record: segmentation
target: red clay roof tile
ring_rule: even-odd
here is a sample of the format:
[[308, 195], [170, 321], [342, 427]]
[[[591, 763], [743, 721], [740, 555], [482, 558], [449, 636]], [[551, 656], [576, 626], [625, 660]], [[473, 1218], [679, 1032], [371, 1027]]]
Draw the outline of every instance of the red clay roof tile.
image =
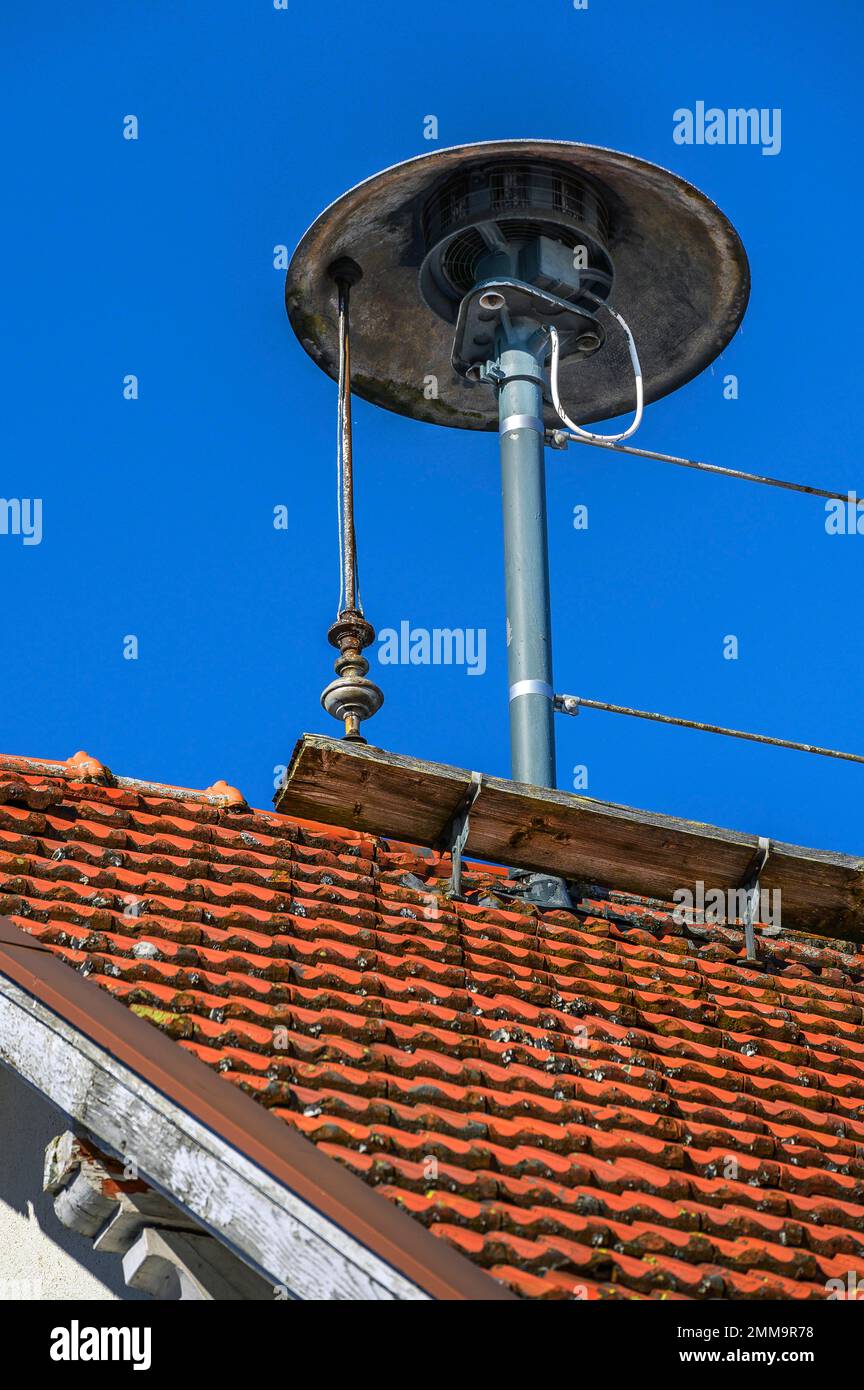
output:
[[682, 926], [666, 905], [624, 894], [584, 897], [571, 914], [507, 898], [507, 870], [466, 865], [467, 902], [446, 897], [449, 861], [434, 853], [248, 808], [240, 792], [219, 781], [202, 793], [114, 777], [96, 760], [79, 753], [65, 764], [0, 757], [0, 912], [276, 1114], [519, 1294], [531, 1298], [827, 1298], [826, 1280], [864, 1274], [864, 952], [859, 945], [802, 936], [761, 937], [758, 970], [741, 959], [740, 931]]

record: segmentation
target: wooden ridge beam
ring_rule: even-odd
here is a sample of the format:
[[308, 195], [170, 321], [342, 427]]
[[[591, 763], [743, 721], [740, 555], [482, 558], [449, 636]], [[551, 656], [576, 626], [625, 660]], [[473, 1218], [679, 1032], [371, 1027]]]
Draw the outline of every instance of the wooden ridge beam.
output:
[[[707, 889], [739, 888], [758, 848], [759, 836], [493, 777], [485, 777], [471, 810], [465, 854], [517, 868], [529, 869], [670, 901], [674, 891], [702, 881]], [[274, 800], [279, 813], [427, 846], [438, 845], [444, 828], [464, 799], [472, 782], [470, 772], [324, 736], [305, 735], [297, 742], [286, 776]], [[864, 941], [864, 858], [781, 843], [772, 840], [769, 862], [760, 880], [762, 889], [780, 889], [782, 924], [790, 928], [848, 940]]]

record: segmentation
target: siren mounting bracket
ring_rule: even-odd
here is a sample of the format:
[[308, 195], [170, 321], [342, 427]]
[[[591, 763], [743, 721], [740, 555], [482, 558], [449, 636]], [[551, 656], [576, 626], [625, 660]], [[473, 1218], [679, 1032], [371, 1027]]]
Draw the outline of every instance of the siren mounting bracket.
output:
[[562, 341], [562, 357], [577, 353], [587, 356], [600, 349], [605, 341], [605, 331], [597, 318], [591, 312], [536, 286], [509, 277], [481, 281], [462, 299], [458, 315], [451, 358], [454, 371], [470, 382], [486, 380], [485, 365], [497, 355], [496, 347], [502, 328], [507, 334], [510, 322], [516, 319], [530, 319], [539, 326], [554, 322]]

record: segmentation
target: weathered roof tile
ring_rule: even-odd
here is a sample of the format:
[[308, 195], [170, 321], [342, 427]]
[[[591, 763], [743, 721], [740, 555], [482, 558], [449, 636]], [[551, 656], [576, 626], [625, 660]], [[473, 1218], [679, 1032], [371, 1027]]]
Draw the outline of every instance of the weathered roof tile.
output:
[[524, 1298], [826, 1298], [826, 1280], [864, 1274], [864, 953], [859, 945], [792, 934], [760, 938], [760, 970], [742, 960], [740, 930], [681, 925], [668, 905], [623, 894], [584, 896], [572, 913], [513, 900], [506, 869], [466, 865], [467, 902], [446, 897], [449, 861], [438, 854], [248, 808], [240, 793], [220, 781], [201, 793], [120, 778], [83, 753], [64, 765], [0, 758], [0, 910], [68, 963], [256, 1099]]

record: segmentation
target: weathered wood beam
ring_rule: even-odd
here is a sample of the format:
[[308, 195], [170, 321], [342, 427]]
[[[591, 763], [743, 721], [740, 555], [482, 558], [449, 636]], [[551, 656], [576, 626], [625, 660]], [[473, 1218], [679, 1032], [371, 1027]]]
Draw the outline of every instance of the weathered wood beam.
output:
[[124, 1254], [144, 1226], [156, 1228], [163, 1226], [200, 1233], [200, 1226], [164, 1196], [125, 1176], [123, 1164], [98, 1150], [89, 1142], [68, 1130], [52, 1140], [46, 1148], [43, 1187], [53, 1196], [55, 1212], [62, 1224], [92, 1239], [95, 1251]]
[[161, 1300], [182, 1301], [272, 1301], [273, 1291], [269, 1284], [240, 1262], [222, 1245], [210, 1235], [146, 1226], [123, 1256], [123, 1274], [128, 1286]]
[[213, 1236], [202, 1231], [199, 1225], [160, 1194], [149, 1189], [140, 1192], [141, 1182], [123, 1179], [123, 1165], [68, 1131], [54, 1139], [46, 1150], [44, 1187], [54, 1196], [54, 1210], [61, 1224], [92, 1241], [94, 1250], [123, 1256], [123, 1275], [128, 1286], [162, 1300], [273, 1300], [274, 1288]]
[[[670, 900], [674, 891], [702, 881], [708, 890], [740, 887], [758, 846], [758, 834], [747, 834], [562, 792], [544, 789], [486, 776], [472, 809], [465, 853], [511, 867], [538, 870], [597, 885]], [[296, 818], [315, 820], [427, 846], [438, 845], [442, 831], [467, 792], [472, 777], [469, 772], [323, 736], [305, 735], [298, 741], [282, 787], [275, 798], [277, 810]], [[763, 889], [780, 889], [783, 926], [841, 938], [864, 941], [864, 859], [772, 841], [769, 862], [760, 880]]]
[[198, 1234], [202, 1233], [200, 1226], [172, 1203], [156, 1192], [148, 1191], [144, 1193], [118, 1193], [113, 1214], [93, 1239], [93, 1249], [100, 1253], [124, 1254], [133, 1243], [144, 1227], [155, 1229], [167, 1228], [176, 1231], [188, 1231]]

